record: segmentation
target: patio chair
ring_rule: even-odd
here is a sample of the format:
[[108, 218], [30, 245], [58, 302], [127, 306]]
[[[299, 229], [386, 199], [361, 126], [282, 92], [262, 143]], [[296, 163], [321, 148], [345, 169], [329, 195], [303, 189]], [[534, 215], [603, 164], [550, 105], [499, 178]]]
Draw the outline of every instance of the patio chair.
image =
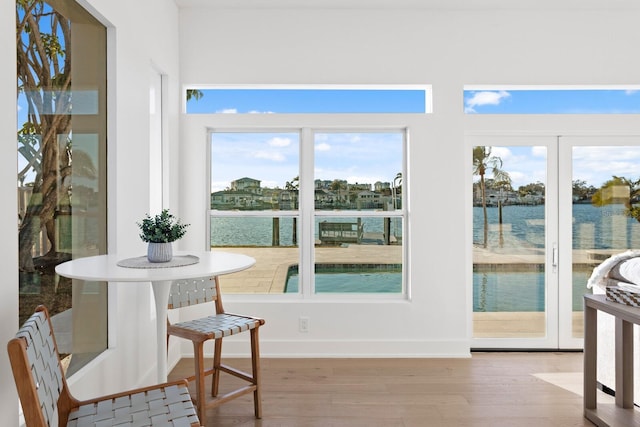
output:
[[[187, 379], [196, 383], [196, 403], [200, 420], [205, 423], [207, 408], [216, 407], [232, 399], [248, 394], [253, 393], [255, 418], [261, 418], [261, 393], [259, 343], [258, 330], [265, 323], [263, 319], [224, 312], [218, 277], [208, 278], [174, 281], [171, 288], [169, 300], [169, 309], [173, 309], [214, 301], [215, 314], [202, 318], [171, 324], [167, 319], [167, 338], [174, 336], [193, 341], [195, 374]], [[251, 374], [221, 363], [222, 341], [225, 337], [245, 332], [250, 331], [251, 351]], [[229, 374], [245, 381], [243, 386], [218, 396], [220, 373]], [[204, 366], [204, 342], [214, 339], [214, 351], [212, 367], [206, 370]], [[205, 378], [208, 374], [212, 376], [211, 397], [205, 396]]]
[[27, 320], [7, 346], [12, 369], [27, 427], [117, 425], [150, 426], [154, 425], [195, 427], [200, 425], [197, 415], [187, 388], [187, 382], [183, 380], [151, 386], [83, 401], [78, 400], [72, 396], [63, 373], [50, 318], [47, 309], [40, 305], [32, 316]]

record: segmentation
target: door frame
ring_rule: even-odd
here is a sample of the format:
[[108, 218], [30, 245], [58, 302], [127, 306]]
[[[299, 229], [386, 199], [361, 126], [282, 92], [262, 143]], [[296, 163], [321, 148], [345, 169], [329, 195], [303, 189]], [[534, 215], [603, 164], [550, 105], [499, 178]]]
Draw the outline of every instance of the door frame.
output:
[[[624, 114], [590, 114], [586, 115], [570, 114], [546, 115], [494, 114], [496, 115], [466, 115], [464, 121], [464, 148], [467, 161], [466, 176], [467, 189], [465, 193], [466, 201], [467, 241], [465, 253], [470, 261], [466, 263], [467, 291], [468, 306], [472, 311], [473, 285], [472, 249], [473, 245], [472, 226], [473, 217], [472, 194], [472, 147], [471, 138], [481, 136], [519, 137], [530, 136], [539, 136], [556, 138], [565, 137], [640, 137], [640, 121], [636, 115]], [[490, 349], [520, 350], [529, 348], [554, 350], [565, 349], [582, 349], [583, 339], [571, 337], [571, 329], [565, 329], [571, 321], [570, 313], [558, 316], [558, 345], [548, 346], [544, 344], [533, 346], [521, 340], [491, 339], [473, 339], [473, 312], [468, 316], [467, 329], [471, 350]], [[558, 257], [560, 261], [558, 281], [566, 280], [566, 276], [571, 277], [571, 262], [565, 263], [568, 268], [562, 270], [562, 260], [571, 259], [571, 235], [567, 233], [566, 237], [558, 236]], [[571, 162], [568, 167], [562, 166], [566, 161], [566, 153], [562, 153], [558, 143], [558, 182], [571, 182]], [[566, 191], [572, 192], [570, 186], [561, 186], [558, 190], [558, 199], [566, 198]], [[559, 227], [566, 227], [568, 216], [562, 216], [559, 222]], [[559, 216], [567, 213], [567, 209], [559, 206]], [[565, 297], [566, 290], [560, 290], [559, 297]]]
[[[554, 256], [553, 252], [550, 248], [558, 248], [558, 224], [557, 217], [558, 207], [557, 203], [558, 197], [557, 192], [558, 184], [557, 137], [548, 135], [513, 135], [498, 134], [494, 135], [466, 135], [465, 144], [470, 153], [474, 146], [480, 145], [497, 147], [530, 146], [538, 147], [542, 146], [546, 148], [545, 193], [545, 219], [544, 239], [546, 251], [543, 257], [545, 266], [544, 271], [545, 282], [544, 327], [545, 335], [540, 337], [480, 338], [473, 337], [473, 311], [471, 315], [471, 341], [473, 349], [539, 349], [556, 348], [558, 341], [558, 323], [560, 302], [558, 298], [558, 267], [552, 267]], [[470, 229], [473, 230], [473, 212], [471, 208]], [[473, 278], [469, 282], [470, 293], [473, 294]], [[474, 265], [472, 252], [470, 265]]]

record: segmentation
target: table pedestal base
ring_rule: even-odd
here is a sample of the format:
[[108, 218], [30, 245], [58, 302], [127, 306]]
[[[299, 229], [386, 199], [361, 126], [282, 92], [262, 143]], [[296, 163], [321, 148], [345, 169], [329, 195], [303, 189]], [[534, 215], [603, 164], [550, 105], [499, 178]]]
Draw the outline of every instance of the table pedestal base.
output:
[[166, 326], [168, 307], [168, 302], [172, 281], [153, 281], [152, 285], [156, 309], [157, 337], [157, 378], [159, 384], [167, 381], [167, 349]]

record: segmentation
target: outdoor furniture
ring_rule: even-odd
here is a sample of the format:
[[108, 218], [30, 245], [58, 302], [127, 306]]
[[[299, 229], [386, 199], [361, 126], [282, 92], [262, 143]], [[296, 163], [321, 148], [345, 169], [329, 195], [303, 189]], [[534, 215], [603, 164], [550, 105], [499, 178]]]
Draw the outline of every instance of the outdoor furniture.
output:
[[194, 427], [200, 424], [188, 390], [186, 381], [175, 381], [83, 401], [78, 400], [72, 396], [64, 376], [50, 318], [47, 309], [40, 305], [8, 344], [8, 352], [17, 389], [22, 406], [27, 427], [117, 425], [149, 426], [153, 425]]
[[[169, 298], [169, 309], [173, 309], [213, 301], [215, 306], [215, 314], [207, 317], [172, 324], [167, 320], [167, 341], [171, 335], [192, 341], [194, 350], [195, 373], [193, 377], [188, 377], [189, 382], [195, 378], [196, 386], [196, 403], [200, 420], [205, 423], [207, 408], [216, 407], [230, 400], [253, 392], [255, 418], [261, 418], [261, 397], [259, 343], [258, 335], [259, 327], [266, 322], [262, 319], [236, 314], [226, 313], [223, 307], [218, 276], [198, 279], [173, 281]], [[251, 347], [251, 359], [252, 373], [250, 374], [221, 363], [222, 341], [224, 337], [234, 335], [246, 331], [250, 331]], [[218, 397], [220, 374], [224, 372], [248, 382], [245, 386], [238, 388]], [[204, 343], [209, 340], [214, 340], [214, 352], [212, 368], [205, 370], [204, 365]], [[207, 375], [212, 375], [211, 399], [205, 396], [205, 379]]]

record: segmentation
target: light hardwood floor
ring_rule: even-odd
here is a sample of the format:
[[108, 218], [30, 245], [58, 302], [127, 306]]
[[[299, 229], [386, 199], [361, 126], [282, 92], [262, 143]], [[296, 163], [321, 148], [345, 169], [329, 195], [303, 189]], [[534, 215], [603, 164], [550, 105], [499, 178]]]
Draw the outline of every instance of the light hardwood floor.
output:
[[[207, 427], [271, 426], [292, 427], [320, 426], [325, 427], [422, 427], [478, 426], [543, 427], [593, 426], [582, 415], [582, 353], [516, 352], [512, 353], [474, 353], [469, 359], [262, 359], [263, 393], [263, 418], [257, 421], [253, 416], [253, 403], [250, 395], [209, 410]], [[170, 380], [192, 373], [193, 359], [182, 359], [170, 374]], [[248, 360], [227, 360], [245, 369], [249, 367]], [[221, 387], [237, 380], [222, 376]]]

